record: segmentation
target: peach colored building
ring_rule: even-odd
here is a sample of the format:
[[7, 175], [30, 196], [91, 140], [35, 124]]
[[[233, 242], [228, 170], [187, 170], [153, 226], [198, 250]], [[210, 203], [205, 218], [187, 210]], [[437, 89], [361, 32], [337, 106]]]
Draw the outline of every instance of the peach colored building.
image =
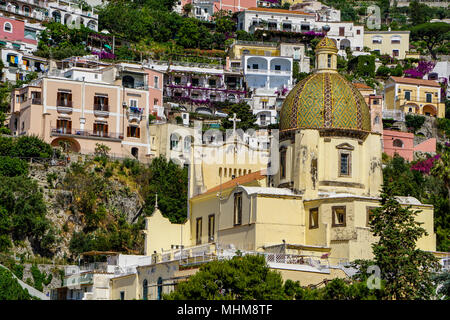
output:
[[58, 146], [60, 141], [70, 141], [72, 152], [93, 153], [98, 142], [111, 148], [110, 153], [118, 157], [134, 157], [144, 162], [150, 153], [149, 129], [148, 116], [151, 109], [149, 105], [151, 101], [162, 101], [162, 92], [155, 88], [154, 84], [149, 86], [148, 76], [158, 74], [158, 79], [152, 78], [149, 83], [156, 81], [159, 87], [162, 83], [162, 75], [154, 71], [150, 72], [140, 67], [127, 64], [94, 68], [73, 67], [63, 70], [52, 70], [45, 76], [22, 88], [17, 89], [12, 92], [10, 128], [14, 135], [32, 134], [37, 135], [47, 142], [54, 146]]
[[412, 133], [401, 132], [392, 130], [383, 130], [383, 146], [384, 152], [388, 155], [392, 157], [396, 153], [402, 157], [406, 160], [410, 161], [414, 160], [414, 152], [432, 153], [436, 153], [436, 139], [434, 138], [429, 139], [419, 144], [414, 145], [414, 134]]
[[362, 83], [352, 83], [357, 88], [364, 98], [365, 101], [369, 107], [371, 113], [371, 117], [372, 131], [382, 134], [383, 129], [382, 120], [383, 101], [383, 97], [374, 93], [376, 93], [374, 89], [367, 85]]
[[388, 155], [392, 157], [396, 153], [405, 159], [409, 161], [413, 161], [414, 147], [414, 133], [409, 133], [390, 130], [383, 130], [383, 151]]

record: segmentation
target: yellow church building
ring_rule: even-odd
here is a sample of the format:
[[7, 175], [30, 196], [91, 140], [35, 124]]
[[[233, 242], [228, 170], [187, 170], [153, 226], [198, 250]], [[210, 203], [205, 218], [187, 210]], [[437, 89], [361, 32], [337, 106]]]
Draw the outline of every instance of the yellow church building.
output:
[[[178, 260], [180, 266], [219, 256], [233, 255], [237, 250], [249, 253], [264, 254], [270, 268], [280, 271], [284, 279], [299, 280], [302, 285], [316, 284], [325, 279], [350, 276], [342, 265], [353, 260], [373, 258], [371, 246], [376, 240], [368, 228], [373, 208], [380, 206], [380, 194], [382, 182], [382, 135], [371, 130], [371, 117], [369, 109], [360, 91], [337, 72], [337, 48], [333, 41], [326, 37], [317, 44], [315, 71], [299, 83], [287, 96], [280, 113], [279, 147], [272, 156], [269, 168], [278, 166], [275, 174], [271, 175], [264, 169], [229, 179], [216, 186], [195, 194], [189, 199], [188, 218], [185, 224], [171, 224], [157, 209], [153, 215], [146, 218], [145, 237], [145, 255], [151, 255], [155, 264]], [[436, 251], [436, 238], [433, 228], [433, 206], [423, 204], [413, 197], [396, 197], [403, 206], [411, 206], [413, 210], [421, 210], [416, 219], [422, 223], [428, 234], [417, 241], [418, 248], [427, 251]], [[219, 170], [209, 174], [219, 176]]]

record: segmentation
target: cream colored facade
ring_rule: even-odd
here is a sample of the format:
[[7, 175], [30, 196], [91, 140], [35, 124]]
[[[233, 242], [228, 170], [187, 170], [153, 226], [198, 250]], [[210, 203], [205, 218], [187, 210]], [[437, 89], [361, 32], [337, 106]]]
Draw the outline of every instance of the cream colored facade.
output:
[[[291, 117], [288, 122], [282, 121], [278, 148], [272, 148], [271, 168], [276, 167], [274, 160], [279, 159], [279, 169], [266, 179], [255, 178], [250, 180], [242, 176], [190, 197], [187, 222], [183, 225], [176, 226], [163, 221], [162, 215], [158, 212], [147, 219], [145, 234], [147, 253], [151, 250], [164, 261], [183, 259], [184, 252], [193, 259], [214, 256], [231, 257], [238, 249], [246, 254], [262, 253], [270, 268], [279, 270], [285, 279], [299, 280], [302, 284], [317, 284], [326, 279], [350, 276], [342, 265], [357, 259], [369, 259], [373, 257], [371, 246], [376, 240], [369, 228], [371, 210], [380, 206], [380, 194], [382, 183], [382, 135], [372, 130], [370, 110], [355, 87], [351, 90], [355, 100], [348, 100], [346, 107], [335, 113], [330, 125], [319, 122], [327, 108], [340, 108], [335, 102], [346, 87], [342, 87], [329, 99], [323, 99], [323, 112], [314, 111], [318, 119], [305, 118], [301, 118], [300, 110], [314, 107], [300, 96], [288, 97], [281, 113], [282, 117]], [[307, 79], [313, 83], [313, 88], [330, 85], [324, 81], [331, 78], [331, 73], [336, 73], [336, 59], [337, 49], [331, 40], [325, 38], [316, 47], [317, 75]], [[421, 210], [416, 219], [422, 223], [428, 234], [417, 241], [417, 247], [426, 251], [436, 251], [436, 236], [433, 229], [433, 206], [423, 204], [413, 197], [397, 197], [397, 201], [404, 207], [409, 206], [414, 210]], [[338, 116], [364, 118], [357, 125], [339, 124]], [[306, 80], [293, 89], [295, 93], [310, 92]], [[205, 168], [212, 177], [218, 168]], [[322, 79], [322, 83], [314, 83], [315, 79]], [[299, 104], [290, 109], [292, 102]], [[239, 156], [239, 151], [229, 150]], [[304, 122], [293, 122], [299, 119]], [[317, 122], [321, 127], [315, 127]]]
[[441, 88], [437, 81], [431, 80], [426, 80], [409, 78], [391, 77], [385, 84], [384, 94], [385, 108], [388, 110], [399, 110], [405, 113], [413, 113], [441, 118], [445, 118], [445, 104], [441, 100]]
[[398, 59], [405, 59], [406, 55], [409, 50], [409, 43], [410, 31], [364, 31], [364, 47], [368, 47], [372, 51], [378, 51], [382, 55], [386, 54]]

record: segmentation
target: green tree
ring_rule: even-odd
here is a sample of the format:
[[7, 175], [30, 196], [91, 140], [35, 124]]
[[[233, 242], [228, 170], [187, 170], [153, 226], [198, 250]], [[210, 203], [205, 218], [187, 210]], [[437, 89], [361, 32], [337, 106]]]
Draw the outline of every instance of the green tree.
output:
[[435, 161], [430, 173], [442, 181], [447, 189], [448, 193], [448, 198], [450, 202], [450, 145], [446, 146], [441, 154], [440, 158], [436, 161]]
[[17, 279], [15, 279], [10, 271], [0, 266], [0, 300], [31, 300], [32, 298], [26, 289], [23, 289], [20, 285]]
[[187, 169], [180, 166], [162, 156], [157, 158], [153, 159], [148, 169], [143, 172], [138, 178], [137, 182], [143, 184], [148, 181], [142, 190], [142, 194], [145, 200], [144, 211], [147, 215], [151, 215], [154, 211], [156, 196], [158, 193], [158, 206], [163, 215], [169, 219], [172, 223], [181, 223], [185, 221], [187, 216]]
[[437, 60], [436, 48], [441, 46], [445, 41], [450, 41], [450, 24], [443, 22], [437, 22], [435, 23], [427, 23], [421, 24], [411, 28], [411, 38], [414, 40], [422, 40], [434, 60]]
[[214, 261], [201, 266], [199, 271], [185, 282], [180, 283], [175, 291], [169, 294], [164, 296], [164, 299], [171, 300], [259, 300], [279, 300], [287, 297], [284, 291], [283, 282], [280, 274], [272, 270], [267, 266], [264, 256], [245, 255], [247, 256], [236, 256], [229, 260], [218, 261]]
[[438, 274], [436, 274], [433, 278], [433, 279], [436, 283], [438, 286], [438, 292], [437, 292], [440, 297], [438, 297], [446, 300], [450, 300], [450, 271], [447, 270], [443, 272]]
[[432, 279], [432, 273], [439, 269], [438, 261], [431, 253], [425, 252], [416, 248], [416, 243], [418, 239], [427, 234], [426, 232], [415, 219], [417, 212], [412, 211], [409, 207], [404, 207], [394, 198], [391, 186], [384, 186], [381, 196], [381, 206], [373, 211], [373, 216], [370, 222], [370, 229], [374, 236], [380, 239], [372, 245], [374, 257], [373, 262], [381, 269], [381, 278], [385, 280], [384, 289], [385, 295], [385, 299], [403, 300], [404, 299], [429, 299], [433, 296], [435, 288]]
[[233, 129], [233, 123], [228, 119], [233, 117], [233, 114], [236, 113], [237, 118], [241, 120], [239, 123], [238, 121], [235, 128], [245, 130], [252, 128], [257, 128], [257, 124], [255, 123], [257, 119], [251, 110], [250, 106], [245, 102], [239, 102], [241, 103], [231, 105], [223, 110], [229, 115], [227, 117], [222, 119], [222, 127], [225, 129]]
[[23, 175], [23, 176], [27, 176], [28, 174], [28, 164], [26, 161], [16, 158], [7, 157], [3, 156], [0, 156], [0, 177], [2, 176], [6, 176], [11, 177]]
[[414, 26], [429, 22], [432, 17], [430, 14], [431, 14], [430, 7], [424, 4], [420, 3], [416, 0], [414, 0], [410, 2], [409, 7], [409, 17], [412, 24]]

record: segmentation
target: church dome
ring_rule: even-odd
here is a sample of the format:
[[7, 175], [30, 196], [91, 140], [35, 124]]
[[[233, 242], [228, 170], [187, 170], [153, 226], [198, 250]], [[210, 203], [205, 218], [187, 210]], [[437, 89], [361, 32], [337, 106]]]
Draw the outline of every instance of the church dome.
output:
[[343, 77], [337, 73], [336, 66], [336, 57], [332, 60], [331, 56], [335, 56], [337, 49], [333, 41], [325, 36], [316, 47], [316, 59], [319, 63], [315, 72], [300, 82], [293, 88], [284, 101], [280, 114], [280, 130], [301, 129], [340, 129], [371, 132], [370, 111], [363, 97], [357, 88]]

